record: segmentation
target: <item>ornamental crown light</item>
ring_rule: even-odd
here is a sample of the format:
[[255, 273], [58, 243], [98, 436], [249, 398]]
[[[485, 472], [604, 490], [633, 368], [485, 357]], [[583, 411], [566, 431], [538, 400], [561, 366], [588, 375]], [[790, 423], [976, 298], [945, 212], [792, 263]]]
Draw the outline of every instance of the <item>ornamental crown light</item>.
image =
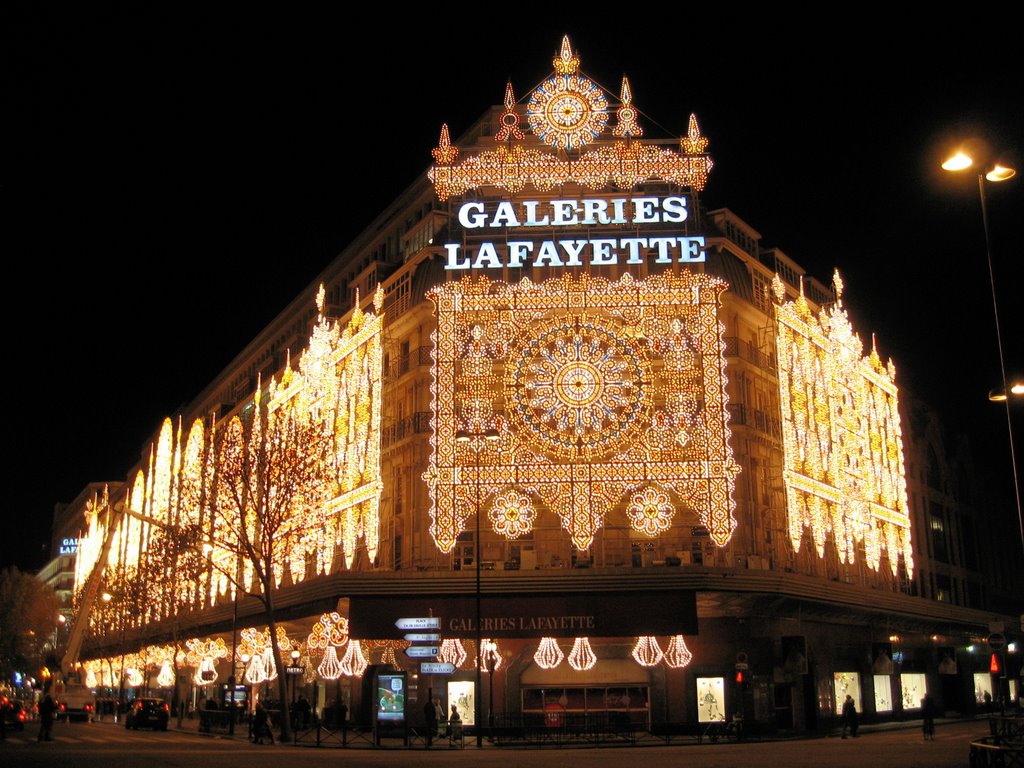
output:
[[[695, 115], [690, 116], [687, 134], [678, 141], [678, 150], [655, 141], [638, 141], [643, 135], [628, 78], [623, 78], [618, 98], [579, 71], [580, 60], [566, 35], [554, 60], [552, 74], [522, 99], [522, 108], [515, 100], [512, 82], [507, 83], [499, 129], [495, 136], [497, 147], [473, 154], [456, 163], [460, 150], [451, 144], [447, 123], [442, 128], [438, 147], [432, 151], [436, 163], [427, 173], [440, 200], [485, 187], [493, 187], [517, 194], [528, 185], [541, 192], [566, 183], [576, 183], [593, 190], [612, 184], [625, 189], [649, 181], [663, 181], [702, 191], [713, 164], [707, 152], [708, 139], [701, 135]], [[615, 125], [609, 126], [611, 111], [610, 99], [618, 100]], [[521, 113], [525, 114], [530, 137], [522, 130]]]

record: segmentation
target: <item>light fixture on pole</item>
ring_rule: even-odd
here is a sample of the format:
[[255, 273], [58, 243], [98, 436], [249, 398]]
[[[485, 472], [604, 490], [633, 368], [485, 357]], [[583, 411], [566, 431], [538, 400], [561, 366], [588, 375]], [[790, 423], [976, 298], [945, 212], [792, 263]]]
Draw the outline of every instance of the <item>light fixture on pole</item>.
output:
[[482, 747], [481, 705], [483, 653], [482, 642], [481, 587], [481, 529], [480, 516], [481, 512], [480, 485], [481, 466], [480, 455], [486, 443], [500, 441], [500, 434], [497, 429], [489, 428], [482, 430], [469, 430], [461, 429], [456, 432], [455, 441], [468, 444], [475, 454], [475, 553], [476, 649], [477, 653], [476, 666], [476, 686], [474, 696], [474, 716], [477, 748]]
[[[1008, 385], [1003, 342], [999, 314], [992, 255], [985, 188], [985, 181], [996, 183], [1006, 181], [1017, 175], [1014, 168], [998, 163], [979, 166], [977, 173], [978, 186], [989, 276], [1001, 378], [1001, 394], [994, 390], [989, 396], [990, 400], [1004, 403], [1006, 413], [1012, 474], [1022, 550], [1024, 550], [1024, 516], [1021, 505], [1020, 486], [1017, 465], [1009, 397], [1005, 394], [1012, 391]], [[944, 170], [952, 172], [964, 171], [975, 166], [975, 160], [963, 151], [959, 151], [941, 164]]]

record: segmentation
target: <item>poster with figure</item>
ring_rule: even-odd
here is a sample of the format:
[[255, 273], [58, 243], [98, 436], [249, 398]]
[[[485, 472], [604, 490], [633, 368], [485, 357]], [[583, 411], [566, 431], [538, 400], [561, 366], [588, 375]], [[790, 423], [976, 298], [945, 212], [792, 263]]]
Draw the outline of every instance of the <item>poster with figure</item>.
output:
[[697, 698], [698, 722], [704, 723], [725, 721], [724, 683], [724, 677], [697, 677]]

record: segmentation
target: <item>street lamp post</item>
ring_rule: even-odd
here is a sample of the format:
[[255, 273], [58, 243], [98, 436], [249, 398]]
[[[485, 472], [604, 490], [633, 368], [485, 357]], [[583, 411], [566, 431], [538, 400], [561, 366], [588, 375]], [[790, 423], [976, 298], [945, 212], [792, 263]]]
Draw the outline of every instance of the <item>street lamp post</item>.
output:
[[489, 641], [486, 650], [486, 662], [489, 675], [489, 693], [488, 716], [488, 722], [489, 736], [493, 743], [494, 716], [493, 707], [494, 695], [494, 676], [496, 665], [496, 660], [495, 656], [497, 647], [493, 641]]
[[455, 438], [457, 442], [467, 443], [475, 453], [475, 578], [476, 647], [477, 651], [476, 668], [476, 683], [474, 699], [474, 716], [477, 748], [482, 747], [482, 718], [481, 703], [483, 654], [482, 643], [481, 579], [481, 568], [480, 475], [481, 471], [480, 454], [486, 442], [493, 442], [500, 439], [500, 433], [494, 427], [483, 430], [457, 430]]
[[[992, 255], [985, 188], [985, 181], [997, 183], [1009, 180], [1017, 174], [1013, 168], [996, 163], [986, 172], [982, 168], [977, 171], [978, 187], [985, 243], [1000, 369], [1002, 392], [1002, 397], [990, 397], [990, 399], [1003, 402], [1005, 407], [1015, 499], [1022, 550], [1024, 550], [1024, 515], [1022, 513], [1019, 478], [1017, 467], [1009, 393], [1002, 336]], [[942, 163], [942, 169], [953, 172], [962, 171], [974, 166], [974, 159], [961, 151]]]

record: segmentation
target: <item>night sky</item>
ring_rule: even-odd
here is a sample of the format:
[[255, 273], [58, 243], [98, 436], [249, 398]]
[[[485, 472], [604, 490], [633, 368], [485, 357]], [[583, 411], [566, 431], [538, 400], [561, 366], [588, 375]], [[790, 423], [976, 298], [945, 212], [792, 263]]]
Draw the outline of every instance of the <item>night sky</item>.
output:
[[[690, 111], [697, 114], [715, 164], [703, 200], [708, 208], [728, 207], [823, 282], [839, 267], [846, 283], [845, 303], [866, 342], [876, 332], [880, 354], [896, 362], [898, 382], [940, 409], [951, 432], [967, 431], [995, 483], [1012, 499], [1005, 412], [985, 399], [999, 372], [976, 177], [943, 173], [937, 165], [958, 137], [979, 139], [1020, 169], [1024, 136], [1024, 58], [1016, 44], [983, 51], [980, 21], [878, 27], [866, 9], [837, 26], [817, 20], [658, 10], [623, 3], [610, 15], [531, 12], [527, 6], [434, 4], [417, 19], [390, 10], [370, 26], [346, 16], [216, 17], [202, 13], [115, 10], [66, 18], [6, 12], [4, 112], [8, 137], [4, 181], [8, 411], [12, 415], [0, 565], [36, 569], [46, 561], [53, 505], [71, 499], [91, 480], [124, 480], [165, 417], [188, 403], [381, 209], [428, 167], [442, 121], [456, 138], [490, 105], [501, 101], [509, 77], [520, 98], [548, 75], [563, 33], [569, 33], [587, 75], [616, 94], [627, 73], [647, 136], [680, 135]], [[1024, 373], [1020, 224], [1024, 215], [1024, 176], [989, 189], [989, 216], [1009, 372]]]

